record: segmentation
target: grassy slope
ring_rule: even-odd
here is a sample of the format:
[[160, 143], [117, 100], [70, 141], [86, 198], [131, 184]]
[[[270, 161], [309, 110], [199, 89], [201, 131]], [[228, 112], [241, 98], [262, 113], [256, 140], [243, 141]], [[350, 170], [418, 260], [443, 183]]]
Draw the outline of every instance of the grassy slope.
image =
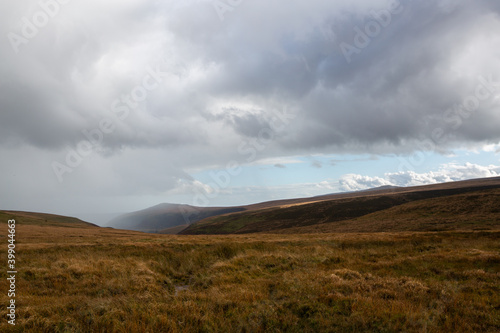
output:
[[[485, 228], [489, 229], [498, 227], [499, 223], [500, 189], [484, 189], [478, 191], [474, 188], [423, 191], [380, 195], [324, 201], [278, 208], [274, 208], [230, 214], [204, 220], [197, 223], [184, 230], [182, 234], [218, 234], [268, 232], [339, 232], [405, 231], [422, 231]], [[415, 223], [415, 219], [419, 219], [419, 223]]]
[[462, 230], [500, 230], [500, 190], [487, 190], [439, 198], [427, 199], [411, 202], [373, 213], [354, 219], [333, 223], [320, 224], [312, 226], [284, 229], [275, 231], [284, 233], [339, 232], [380, 232], [389, 231], [393, 232], [406, 231], [429, 231]]
[[161, 234], [171, 234], [173, 235], [178, 234], [188, 227], [190, 226], [186, 224], [184, 225], [182, 225], [174, 227], [164, 229], [159, 231], [158, 233]]
[[[284, 235], [177, 236], [148, 234], [87, 226], [74, 228], [65, 223], [58, 225], [27, 224], [17, 221], [17, 325], [13, 328], [5, 321], [6, 307], [0, 307], [0, 332], [235, 332], [336, 332], [423, 332], [497, 332], [500, 328], [500, 232], [474, 232], [342, 234]], [[6, 224], [1, 217], [1, 260], [6, 261]], [[0, 281], [0, 304], [7, 304], [7, 281], [4, 277]]]
[[16, 211], [0, 211], [0, 223], [6, 223], [6, 221], [10, 219], [14, 219], [24, 225], [51, 226], [60, 226], [80, 228], [91, 227], [98, 227], [91, 223], [86, 222], [76, 218], [58, 215], [41, 213], [26, 212]]
[[197, 223], [182, 232], [186, 234], [218, 234], [241, 233], [263, 232], [296, 226], [302, 226], [327, 222], [339, 221], [364, 215], [374, 211], [391, 207], [405, 202], [405, 198], [398, 196], [393, 197], [384, 196], [380, 197], [354, 198], [318, 202], [289, 206], [285, 208], [274, 208], [230, 214], [207, 219]]

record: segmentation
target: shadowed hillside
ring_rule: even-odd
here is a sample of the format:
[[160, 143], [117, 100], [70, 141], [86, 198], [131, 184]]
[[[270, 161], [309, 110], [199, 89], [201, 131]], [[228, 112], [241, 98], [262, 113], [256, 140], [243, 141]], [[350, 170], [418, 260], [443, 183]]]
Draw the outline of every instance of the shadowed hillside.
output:
[[429, 231], [472, 230], [500, 230], [500, 189], [486, 190], [437, 198], [418, 200], [348, 220], [314, 225], [276, 230], [277, 233], [303, 233], [374, 232]]

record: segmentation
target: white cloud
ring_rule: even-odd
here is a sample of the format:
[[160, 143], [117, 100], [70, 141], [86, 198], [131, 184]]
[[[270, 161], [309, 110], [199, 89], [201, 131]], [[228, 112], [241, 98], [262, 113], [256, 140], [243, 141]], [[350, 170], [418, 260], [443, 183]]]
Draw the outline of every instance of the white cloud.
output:
[[213, 184], [205, 184], [198, 181], [192, 181], [182, 180], [180, 188], [170, 191], [170, 195], [178, 195], [180, 201], [195, 205], [201, 203], [205, 205], [223, 205], [228, 200], [233, 204], [239, 205], [278, 199], [308, 197], [332, 193], [358, 191], [383, 186], [398, 186], [403, 187], [424, 185], [469, 179], [500, 176], [500, 166], [491, 165], [483, 166], [476, 164], [468, 163], [461, 165], [452, 163], [443, 165], [436, 171], [431, 171], [424, 173], [417, 173], [412, 171], [392, 173], [387, 173], [380, 177], [373, 177], [356, 174], [347, 174], [336, 180], [325, 180], [318, 183], [303, 183], [274, 186], [252, 186], [219, 188]]
[[373, 177], [365, 176], [354, 174], [348, 174], [343, 176], [342, 176], [338, 182], [339, 183], [339, 187], [341, 191], [354, 191], [372, 188], [381, 186], [390, 185], [395, 185], [386, 179], [378, 177]]
[[500, 143], [496, 144], [490, 144], [483, 146], [482, 150], [486, 152], [499, 152], [500, 150]]
[[413, 171], [409, 171], [393, 173], [387, 173], [382, 177], [372, 177], [353, 174], [343, 175], [339, 181], [339, 188], [343, 191], [353, 191], [360, 190], [387, 185], [407, 187], [455, 181], [478, 178], [493, 177], [500, 176], [500, 166], [491, 165], [485, 166], [469, 163], [462, 165], [452, 163], [443, 165], [438, 171], [430, 171], [426, 173], [417, 173]]

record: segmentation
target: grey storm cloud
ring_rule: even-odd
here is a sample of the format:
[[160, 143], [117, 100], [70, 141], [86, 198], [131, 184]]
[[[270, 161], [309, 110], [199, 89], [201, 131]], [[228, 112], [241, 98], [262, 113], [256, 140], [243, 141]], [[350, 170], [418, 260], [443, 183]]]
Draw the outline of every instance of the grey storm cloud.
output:
[[[128, 1], [93, 1], [31, 0], [19, 2], [4, 1], [0, 4], [0, 149], [19, 159], [18, 164], [0, 165], [0, 170], [14, 174], [17, 165], [43, 165], [35, 172], [25, 171], [33, 182], [52, 175], [51, 161], [67, 164], [71, 151], [93, 148], [92, 162], [72, 171], [77, 180], [64, 184], [77, 192], [96, 174], [105, 175], [112, 194], [118, 188], [129, 194], [142, 187], [158, 192], [171, 190], [184, 180], [192, 181], [189, 174], [203, 169], [224, 167], [232, 159], [244, 164], [267, 158], [349, 152], [370, 154], [407, 153], [424, 149], [439, 151], [500, 141], [500, 15], [500, 3], [496, 0], [463, 1], [435, 0], [412, 1], [408, 0], [277, 1], [251, 0], [230, 3], [232, 9], [220, 14], [210, 0]], [[134, 170], [133, 164], [149, 166], [144, 171]], [[289, 116], [275, 115], [285, 109]], [[6, 185], [15, 186], [14, 178]]]
[[[363, 1], [331, 3], [324, 1], [270, 3], [263, 1], [243, 2], [220, 19], [210, 1], [171, 1], [164, 5], [153, 2], [130, 1], [111, 13], [112, 5], [97, 5], [103, 12], [93, 16], [93, 2], [66, 4], [29, 43], [19, 45], [19, 55], [14, 52], [5, 38], [0, 56], [2, 76], [0, 99], [0, 142], [22, 142], [42, 148], [54, 149], [76, 144], [84, 138], [81, 131], [93, 129], [103, 117], [115, 116], [109, 112], [113, 101], [122, 101], [144, 80], [149, 68], [159, 68], [166, 74], [161, 86], [148, 94], [123, 122], [116, 121], [116, 130], [102, 142], [111, 149], [133, 147], [192, 146], [214, 141], [213, 131], [222, 123], [233, 137], [255, 136], [266, 124], [265, 113], [247, 114], [237, 112], [238, 104], [245, 103], [264, 110], [280, 105], [294, 105], [300, 116], [277, 141], [283, 150], [329, 149], [335, 151], [355, 148], [376, 153], [378, 144], [383, 151], [388, 146], [418, 149], [418, 141], [430, 138], [434, 129], [442, 129], [446, 134], [446, 143], [474, 141], [499, 141], [500, 134], [497, 130], [500, 121], [498, 98], [491, 97], [475, 106], [473, 111], [460, 111], [460, 106], [475, 90], [480, 83], [478, 77], [490, 78], [495, 90], [490, 94], [498, 96], [500, 77], [498, 58], [500, 39], [495, 32], [500, 26], [498, 2], [485, 0], [476, 2], [424, 1]], [[346, 57], [341, 44], [355, 46], [359, 31], [367, 31], [377, 15], [382, 15], [393, 7], [398, 9], [387, 25], [379, 24], [380, 31], [365, 45]], [[14, 9], [4, 4], [3, 17], [9, 16], [1, 28], [22, 35], [22, 17], [30, 18], [38, 7], [23, 11], [18, 3]], [[207, 117], [207, 113], [216, 112], [217, 116]]]

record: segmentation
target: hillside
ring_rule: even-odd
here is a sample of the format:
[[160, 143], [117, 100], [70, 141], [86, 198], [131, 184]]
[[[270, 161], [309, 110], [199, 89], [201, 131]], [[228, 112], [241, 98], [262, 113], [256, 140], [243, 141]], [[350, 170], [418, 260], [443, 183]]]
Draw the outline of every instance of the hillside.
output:
[[[351, 193], [344, 196], [338, 195], [326, 196], [311, 202], [300, 202], [290, 203], [275, 207], [258, 209], [209, 218], [194, 224], [180, 233], [185, 234], [217, 234], [271, 232], [308, 232], [314, 230], [318, 232], [370, 232], [374, 230], [373, 224], [378, 224], [377, 231], [419, 230], [432, 230], [443, 226], [435, 227], [430, 223], [425, 227], [418, 227], [414, 221], [402, 212], [412, 212], [413, 217], [418, 216], [417, 210], [427, 211], [427, 205], [439, 202], [439, 207], [434, 208], [440, 213], [439, 218], [443, 221], [447, 220], [454, 221], [472, 219], [482, 215], [481, 221], [495, 224], [500, 220], [497, 208], [500, 204], [495, 192], [487, 192], [500, 188], [500, 178], [491, 178], [471, 181], [422, 186], [411, 188], [400, 188], [376, 191]], [[446, 229], [458, 229], [465, 226], [458, 223], [448, 223]], [[378, 212], [370, 222], [359, 218]], [[456, 211], [456, 207], [466, 207], [459, 212]], [[473, 200], [479, 196], [485, 200]], [[355, 224], [350, 227], [352, 220], [356, 220]], [[492, 228], [489, 224], [483, 228]], [[468, 202], [477, 203], [465, 205]], [[392, 223], [385, 223], [388, 219]], [[419, 206], [414, 203], [420, 202]]]
[[0, 211], [0, 221], [5, 222], [10, 219], [15, 219], [17, 223], [24, 225], [51, 226], [64, 227], [77, 228], [81, 228], [98, 227], [97, 225], [87, 222], [81, 220], [77, 218], [58, 215], [42, 213], [31, 212], [11, 211]]
[[[216, 221], [212, 218], [233, 213], [242, 213], [243, 221], [235, 217], [230, 225], [226, 225], [221, 231], [205, 229], [201, 233], [229, 233], [239, 230], [239, 227], [248, 222], [258, 222], [262, 220], [261, 213], [270, 214], [265, 220], [269, 222], [248, 230], [244, 232], [258, 232], [325, 222], [330, 222], [358, 217], [381, 209], [385, 209], [405, 202], [428, 197], [428, 191], [435, 191], [437, 196], [453, 194], [476, 190], [500, 187], [500, 177], [471, 180], [405, 188], [401, 187], [385, 186], [354, 192], [336, 193], [312, 197], [277, 200], [248, 205], [229, 207], [197, 207], [188, 205], [163, 203], [146, 209], [121, 215], [108, 222], [107, 226], [122, 229], [154, 233], [173, 234], [184, 233], [189, 234], [200, 225], [189, 227], [198, 222], [203, 223]], [[288, 223], [278, 226], [274, 224], [283, 222], [280, 213], [275, 214], [272, 209], [299, 206], [305, 204], [315, 204], [315, 206], [307, 206], [313, 210], [320, 209], [312, 215], [303, 208], [291, 209], [290, 213], [293, 218], [297, 214], [303, 216], [298, 224]], [[374, 199], [374, 196], [389, 195], [389, 198], [383, 198]], [[345, 200], [336, 203], [332, 205], [333, 200]], [[397, 194], [405, 194], [402, 197], [393, 196]], [[415, 193], [408, 197], [407, 193]], [[224, 221], [224, 217], [216, 222]], [[194, 233], [200, 233], [200, 228]], [[372, 198], [367, 200], [367, 196]]]
[[374, 232], [433, 231], [470, 230], [500, 230], [500, 189], [484, 190], [468, 193], [429, 199], [418, 200], [355, 218], [337, 222], [333, 222], [302, 227], [295, 227], [273, 231], [277, 233], [317, 233]]

